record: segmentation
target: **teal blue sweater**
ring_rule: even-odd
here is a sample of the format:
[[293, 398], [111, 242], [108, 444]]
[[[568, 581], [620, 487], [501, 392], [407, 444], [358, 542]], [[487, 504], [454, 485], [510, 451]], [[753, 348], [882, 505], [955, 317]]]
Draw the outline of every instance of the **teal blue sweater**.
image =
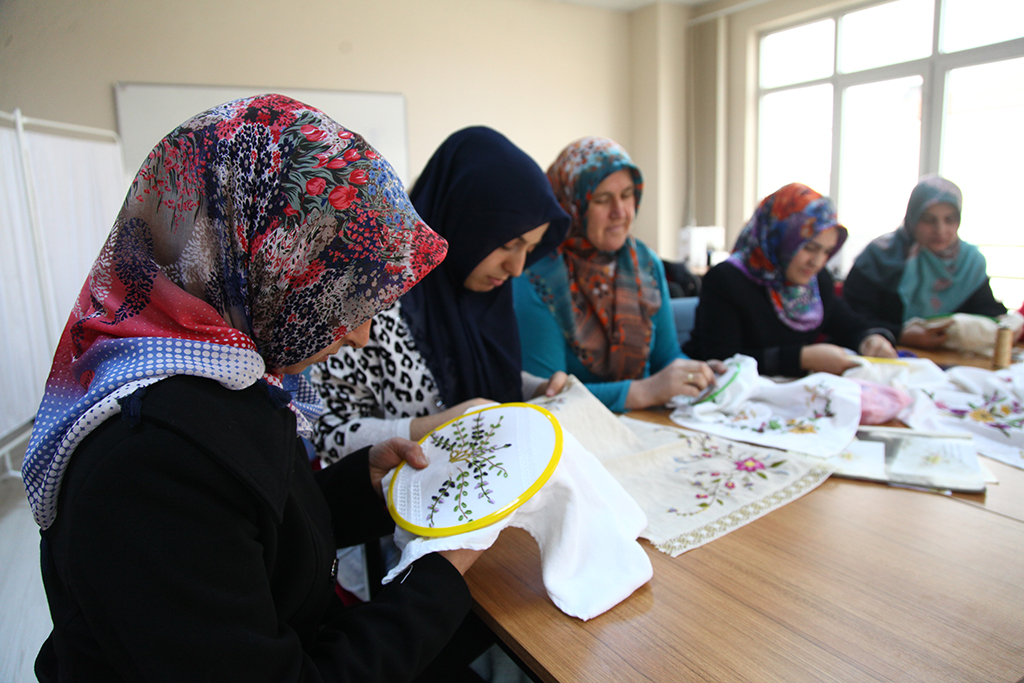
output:
[[[530, 271], [513, 280], [514, 303], [521, 341], [523, 370], [537, 376], [547, 378], [556, 371], [563, 371], [578, 377], [596, 397], [610, 409], [617, 412], [625, 412], [625, 403], [631, 380], [603, 382], [583, 365], [572, 350], [560, 325], [529, 280]], [[663, 265], [657, 255], [637, 239], [638, 262], [654, 276], [660, 288], [662, 304], [652, 319], [652, 334], [650, 351], [644, 373], [644, 378], [659, 371], [677, 358], [686, 358], [679, 347]]]

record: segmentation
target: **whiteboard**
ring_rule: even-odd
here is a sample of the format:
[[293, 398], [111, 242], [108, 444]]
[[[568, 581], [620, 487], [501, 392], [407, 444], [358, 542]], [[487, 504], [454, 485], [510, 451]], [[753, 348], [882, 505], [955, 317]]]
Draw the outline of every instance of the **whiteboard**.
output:
[[196, 114], [228, 101], [259, 94], [274, 93], [288, 96], [319, 109], [344, 126], [361, 135], [389, 161], [404, 184], [409, 184], [405, 97], [398, 93], [374, 93], [304, 89], [134, 83], [117, 83], [115, 89], [119, 132], [122, 139], [125, 173], [132, 179], [153, 147], [173, 129]]

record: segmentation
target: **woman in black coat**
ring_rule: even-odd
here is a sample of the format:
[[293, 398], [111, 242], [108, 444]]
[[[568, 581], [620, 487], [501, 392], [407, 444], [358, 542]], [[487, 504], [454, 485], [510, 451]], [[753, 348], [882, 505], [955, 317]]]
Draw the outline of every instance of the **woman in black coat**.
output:
[[298, 373], [343, 345], [360, 346], [366, 339], [371, 318], [441, 262], [447, 244], [418, 219], [390, 166], [359, 137], [312, 108], [281, 96], [267, 95], [231, 102], [196, 116], [161, 140], [139, 172], [61, 337], [23, 469], [30, 504], [42, 531], [42, 571], [54, 626], [35, 663], [41, 681], [411, 681], [442, 649], [469, 611], [470, 595], [461, 574], [477, 556], [466, 552], [426, 556], [371, 602], [344, 610], [334, 591], [334, 549], [393, 531], [381, 494], [381, 478], [403, 459], [420, 468], [426, 464], [419, 446], [399, 438], [364, 450], [325, 472], [313, 472], [304, 440], [318, 411], [315, 395]]
[[764, 199], [742, 232], [729, 259], [711, 269], [704, 278], [693, 332], [683, 351], [696, 359], [727, 358], [738, 353], [756, 358], [760, 374], [796, 377], [809, 372], [823, 371], [838, 374], [855, 365], [843, 347], [869, 356], [896, 357], [892, 335], [883, 328], [873, 328], [868, 320], [852, 312], [834, 292], [833, 280], [824, 267], [846, 239], [846, 228], [838, 224], [832, 201], [804, 185], [792, 182]]

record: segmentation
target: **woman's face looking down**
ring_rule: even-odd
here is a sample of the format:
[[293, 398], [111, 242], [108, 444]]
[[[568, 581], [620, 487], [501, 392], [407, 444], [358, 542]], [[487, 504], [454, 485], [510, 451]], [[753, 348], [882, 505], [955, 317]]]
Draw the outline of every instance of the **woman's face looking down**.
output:
[[922, 214], [916, 226], [914, 236], [916, 241], [923, 247], [934, 253], [942, 252], [953, 244], [957, 238], [957, 234], [960, 223], [960, 213], [952, 204], [941, 202], [928, 207]]
[[824, 267], [835, 250], [838, 240], [838, 230], [834, 227], [822, 232], [807, 242], [795, 253], [786, 269], [786, 280], [792, 285], [807, 285], [818, 273]]
[[477, 265], [466, 278], [463, 285], [466, 289], [476, 292], [487, 292], [501, 286], [511, 277], [517, 277], [523, 272], [527, 256], [534, 250], [544, 236], [549, 224], [545, 223], [527, 232], [521, 234], [493, 251], [481, 261]]
[[636, 211], [635, 189], [632, 174], [629, 169], [621, 169], [604, 178], [594, 191], [590, 199], [586, 214], [586, 236], [590, 243], [600, 251], [615, 252], [623, 246], [630, 232]]

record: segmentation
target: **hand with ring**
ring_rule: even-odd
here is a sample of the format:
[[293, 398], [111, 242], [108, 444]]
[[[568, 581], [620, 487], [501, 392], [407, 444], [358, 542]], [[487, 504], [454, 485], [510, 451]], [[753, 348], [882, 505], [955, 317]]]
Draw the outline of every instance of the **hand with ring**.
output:
[[666, 404], [676, 395], [696, 396], [715, 382], [715, 373], [709, 363], [681, 358], [673, 361], [668, 365], [649, 377], [631, 382], [625, 405], [626, 409], [643, 409]]

